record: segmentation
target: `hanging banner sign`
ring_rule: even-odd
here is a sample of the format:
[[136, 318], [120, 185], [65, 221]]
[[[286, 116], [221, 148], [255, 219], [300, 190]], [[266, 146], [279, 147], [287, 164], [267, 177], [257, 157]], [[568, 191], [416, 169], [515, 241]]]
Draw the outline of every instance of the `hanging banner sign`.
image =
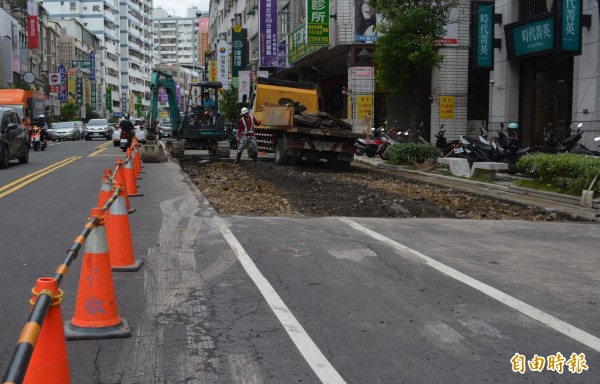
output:
[[217, 81], [218, 77], [218, 71], [217, 62], [215, 61], [209, 61], [208, 63], [209, 67], [209, 71], [208, 69], [209, 75], [209, 81]]
[[562, 53], [581, 54], [581, 26], [582, 4], [581, 0], [558, 0], [556, 13], [557, 17], [557, 25], [560, 26], [557, 30], [559, 44], [558, 47]]
[[223, 85], [223, 89], [228, 89], [229, 75], [229, 52], [226, 40], [220, 40], [217, 46], [217, 54], [218, 76], [217, 81], [220, 81]]
[[90, 80], [94, 81], [96, 79], [95, 75], [96, 70], [95, 55], [95, 51], [94, 53], [93, 51], [89, 53], [89, 60], [91, 64], [90, 69]]
[[472, 49], [473, 64], [473, 68], [478, 69], [493, 69], [494, 53], [493, 43], [494, 29], [493, 17], [494, 11], [494, 3], [486, 1], [473, 2], [473, 10], [474, 18], [471, 49]]
[[260, 0], [259, 7], [259, 13], [260, 17], [259, 22], [259, 45], [260, 59], [259, 66], [264, 67], [277, 67], [277, 50], [278, 42], [277, 33], [278, 29], [277, 18], [277, 0]]
[[66, 68], [65, 66], [61, 64], [58, 68], [60, 79], [60, 84], [61, 88], [59, 94], [59, 100], [62, 102], [66, 102], [67, 100], [66, 83], [67, 79], [66, 72]]
[[97, 111], [97, 89], [96, 82], [91, 80], [90, 85], [90, 105], [92, 113]]
[[310, 45], [329, 45], [329, 0], [308, 0], [307, 9], [307, 43]]
[[39, 48], [39, 30], [38, 15], [29, 15], [28, 18], [28, 48], [35, 49]]
[[67, 77], [68, 100], [69, 104], [75, 101], [75, 75], [70, 73], [69, 73]]
[[82, 73], [78, 71], [76, 77], [76, 99], [77, 103], [81, 106], [83, 106], [85, 101], [84, 96], [84, 88], [83, 75]]
[[234, 78], [238, 77], [238, 72], [246, 68], [247, 64], [247, 56], [245, 53], [245, 43], [247, 34], [247, 30], [242, 28], [240, 24], [236, 24], [233, 29], [232, 38], [232, 77]]
[[250, 71], [239, 71], [238, 76], [239, 80], [238, 81], [238, 102], [248, 102], [251, 90], [250, 79]]
[[90, 105], [90, 109], [91, 107], [91, 102], [90, 104], [91, 96], [91, 83], [89, 79], [84, 79], [84, 96], [85, 104]]

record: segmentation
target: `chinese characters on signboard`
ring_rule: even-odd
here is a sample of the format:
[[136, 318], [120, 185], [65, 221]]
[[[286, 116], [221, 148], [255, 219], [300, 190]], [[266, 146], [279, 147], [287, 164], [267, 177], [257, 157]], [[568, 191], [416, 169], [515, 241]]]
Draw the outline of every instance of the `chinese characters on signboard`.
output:
[[260, 0], [259, 9], [260, 18], [259, 23], [259, 39], [260, 61], [259, 65], [265, 67], [277, 67], [278, 64], [277, 59], [278, 41], [277, 34], [278, 29], [277, 18], [277, 0]]
[[357, 119], [365, 119], [370, 120], [372, 116], [373, 108], [373, 95], [357, 95]]
[[564, 51], [580, 51], [580, 44], [581, 26], [580, 22], [581, 10], [581, 0], [560, 0], [560, 11], [559, 15], [561, 23], [561, 38], [560, 40], [561, 44], [560, 48]]
[[224, 40], [220, 40], [217, 46], [217, 57], [218, 75], [217, 81], [220, 81], [223, 85], [223, 89], [228, 89], [229, 73], [229, 52], [227, 42]]
[[307, 43], [310, 45], [329, 45], [329, 0], [308, 0], [307, 15]]
[[475, 16], [475, 29], [476, 33], [473, 34], [473, 55], [474, 59], [473, 64], [474, 68], [493, 69], [493, 46], [494, 26], [493, 22], [494, 4], [490, 2], [475, 2], [474, 4]]
[[455, 115], [455, 100], [454, 96], [440, 96], [440, 119], [454, 119]]

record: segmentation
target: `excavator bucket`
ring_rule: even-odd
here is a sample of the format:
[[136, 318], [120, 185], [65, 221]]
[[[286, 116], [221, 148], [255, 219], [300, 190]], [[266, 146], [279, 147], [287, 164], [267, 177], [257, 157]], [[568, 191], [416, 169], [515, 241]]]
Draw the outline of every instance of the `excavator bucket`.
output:
[[140, 145], [140, 150], [141, 160], [145, 163], [158, 163], [167, 161], [167, 157], [166, 152], [164, 147], [161, 143], [156, 141], [152, 142], [148, 141], [145, 145]]

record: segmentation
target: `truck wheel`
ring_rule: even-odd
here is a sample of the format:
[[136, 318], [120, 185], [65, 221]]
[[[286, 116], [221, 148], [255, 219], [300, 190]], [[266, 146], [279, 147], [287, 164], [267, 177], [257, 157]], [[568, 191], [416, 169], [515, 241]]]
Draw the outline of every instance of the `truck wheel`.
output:
[[284, 143], [282, 138], [281, 138], [279, 139], [278, 139], [276, 144], [274, 162], [279, 165], [286, 165], [289, 163], [289, 159], [287, 155], [285, 153], [284, 147]]

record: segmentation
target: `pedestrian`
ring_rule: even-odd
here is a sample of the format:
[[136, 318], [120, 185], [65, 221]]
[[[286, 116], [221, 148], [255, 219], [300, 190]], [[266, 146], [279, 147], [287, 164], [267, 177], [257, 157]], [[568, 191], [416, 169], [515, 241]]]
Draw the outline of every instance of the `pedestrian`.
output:
[[254, 127], [262, 123], [250, 114], [248, 108], [244, 107], [241, 110], [241, 117], [238, 123], [237, 131], [238, 149], [236, 161], [234, 163], [239, 165], [243, 149], [247, 147], [248, 155], [255, 163], [257, 159], [258, 146], [255, 134]]

